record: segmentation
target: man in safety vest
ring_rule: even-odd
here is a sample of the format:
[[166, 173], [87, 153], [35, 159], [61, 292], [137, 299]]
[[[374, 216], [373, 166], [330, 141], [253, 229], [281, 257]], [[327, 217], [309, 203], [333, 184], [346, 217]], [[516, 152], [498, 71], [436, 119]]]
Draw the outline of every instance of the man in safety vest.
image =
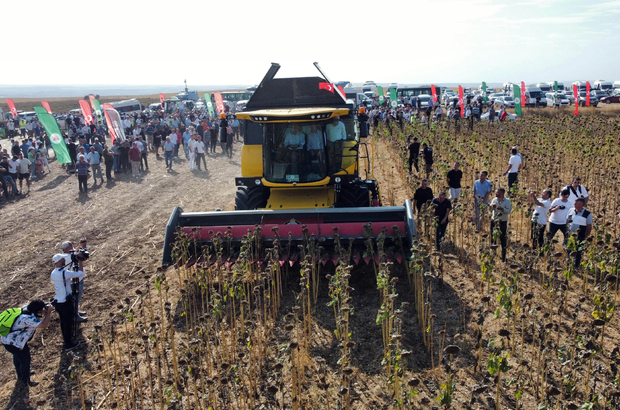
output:
[[20, 126], [20, 128], [21, 136], [25, 137], [26, 135], [26, 126], [27, 122], [25, 119], [21, 119], [19, 124]]

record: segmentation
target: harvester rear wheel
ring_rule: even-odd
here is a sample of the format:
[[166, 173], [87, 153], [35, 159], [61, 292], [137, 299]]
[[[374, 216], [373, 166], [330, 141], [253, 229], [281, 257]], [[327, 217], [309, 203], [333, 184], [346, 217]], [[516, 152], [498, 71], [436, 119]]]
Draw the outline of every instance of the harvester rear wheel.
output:
[[347, 207], [370, 207], [370, 202], [369, 191], [366, 186], [361, 186], [348, 184], [342, 186], [337, 203], [336, 202], [336, 207], [340, 208]]
[[268, 199], [268, 189], [261, 186], [254, 186], [249, 188], [241, 185], [237, 190], [235, 200], [235, 210], [252, 210], [266, 207]]

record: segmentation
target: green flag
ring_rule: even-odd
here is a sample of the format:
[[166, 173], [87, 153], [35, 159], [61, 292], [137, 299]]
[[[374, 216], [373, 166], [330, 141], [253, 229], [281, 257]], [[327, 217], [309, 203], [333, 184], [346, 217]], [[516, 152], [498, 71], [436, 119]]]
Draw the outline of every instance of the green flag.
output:
[[207, 106], [209, 114], [211, 118], [215, 117], [215, 114], [212, 102], [211, 101], [210, 95], [208, 93], [204, 93], [205, 102]]
[[98, 117], [100, 117], [102, 114], [100, 103], [97, 99], [93, 99], [92, 102], [94, 110]]
[[487, 86], [486, 82], [483, 81], [482, 84], [483, 98], [485, 103], [489, 102], [488, 101], [487, 92]]
[[398, 104], [397, 96], [395, 88], [392, 88], [389, 90], [390, 92], [391, 106], [392, 108], [396, 108]]
[[377, 91], [379, 98], [379, 104], [380, 106], [384, 104], [385, 103], [385, 99], [384, 94], [383, 87], [379, 86], [377, 86]]
[[554, 90], [557, 94], [558, 90], [558, 82], [556, 81], [554, 81]]
[[38, 106], [34, 108], [39, 120], [45, 129], [52, 144], [52, 147], [59, 163], [64, 164], [72, 163], [72, 161], [69, 154], [63, 137], [59, 127], [55, 118], [47, 112], [45, 108]]
[[515, 84], [514, 83], [513, 87], [515, 106], [515, 113], [520, 117], [522, 117], [521, 96], [521, 90], [519, 86]]

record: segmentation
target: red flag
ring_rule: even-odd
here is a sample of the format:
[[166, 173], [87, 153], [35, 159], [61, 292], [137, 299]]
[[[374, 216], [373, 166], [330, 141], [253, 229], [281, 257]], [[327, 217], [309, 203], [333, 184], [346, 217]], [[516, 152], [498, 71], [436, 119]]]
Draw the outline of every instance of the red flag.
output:
[[93, 125], [94, 123], [92, 113], [89, 102], [85, 100], [81, 99], [80, 98], [79, 103], [86, 125]]
[[346, 95], [342, 87], [343, 86], [338, 85], [338, 89], [340, 92], [342, 97], [346, 100]]
[[225, 109], [223, 101], [223, 98], [221, 94], [222, 93], [216, 92], [213, 93], [215, 99], [215, 103], [218, 113], [218, 114], [225, 113]]
[[458, 88], [459, 92], [459, 103], [461, 110], [461, 115], [463, 115], [464, 111], [464, 103], [463, 88], [460, 84]]
[[524, 107], [526, 106], [526, 96], [525, 85], [523, 81], [521, 83], [521, 106]]
[[579, 94], [578, 88], [576, 84], [573, 84], [573, 91], [575, 99], [575, 109], [574, 114], [577, 115], [578, 115]]
[[437, 101], [437, 93], [435, 85], [431, 85], [431, 90], [433, 99], [433, 103], [436, 103]]
[[586, 84], [586, 106], [590, 106], [590, 95], [591, 89], [589, 81], [587, 81]]
[[47, 101], [41, 101], [42, 105], [46, 110], [49, 114], [52, 114], [52, 111], [50, 105]]
[[161, 106], [162, 104], [162, 110], [163, 108], [163, 103], [165, 99], [165, 97], [163, 93], [159, 93], [160, 101]]
[[109, 104], [103, 104], [102, 109], [104, 113], [109, 131], [112, 139], [112, 144], [117, 138], [123, 141], [125, 140], [125, 136], [124, 131], [119, 113], [115, 110], [113, 106]]
[[14, 119], [17, 118], [18, 114], [14, 103], [12, 99], [7, 99], [7, 103], [11, 113]]
[[320, 82], [319, 85], [319, 89], [323, 89], [328, 91], [332, 93], [334, 93], [334, 86], [332, 83]]

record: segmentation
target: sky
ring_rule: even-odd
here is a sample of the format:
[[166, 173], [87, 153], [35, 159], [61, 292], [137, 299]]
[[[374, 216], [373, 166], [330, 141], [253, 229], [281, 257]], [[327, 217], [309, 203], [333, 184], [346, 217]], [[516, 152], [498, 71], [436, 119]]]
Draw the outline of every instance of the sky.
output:
[[347, 80], [359, 85], [367, 80], [405, 84], [427, 83], [516, 82], [595, 80], [620, 81], [620, 17], [620, 0], [461, 0], [323, 1], [297, 2], [276, 0], [220, 2], [191, 0], [162, 2], [122, 1], [89, 2], [70, 0], [12, 2], [10, 14], [21, 18], [3, 19], [4, 44], [13, 44], [4, 52], [14, 56], [9, 64], [4, 57], [0, 74], [0, 85], [57, 84], [122, 84], [133, 85], [182, 84], [186, 78], [190, 89], [192, 84], [258, 84], [273, 61], [283, 66], [277, 77], [317, 75], [313, 63], [317, 60], [331, 81]]

